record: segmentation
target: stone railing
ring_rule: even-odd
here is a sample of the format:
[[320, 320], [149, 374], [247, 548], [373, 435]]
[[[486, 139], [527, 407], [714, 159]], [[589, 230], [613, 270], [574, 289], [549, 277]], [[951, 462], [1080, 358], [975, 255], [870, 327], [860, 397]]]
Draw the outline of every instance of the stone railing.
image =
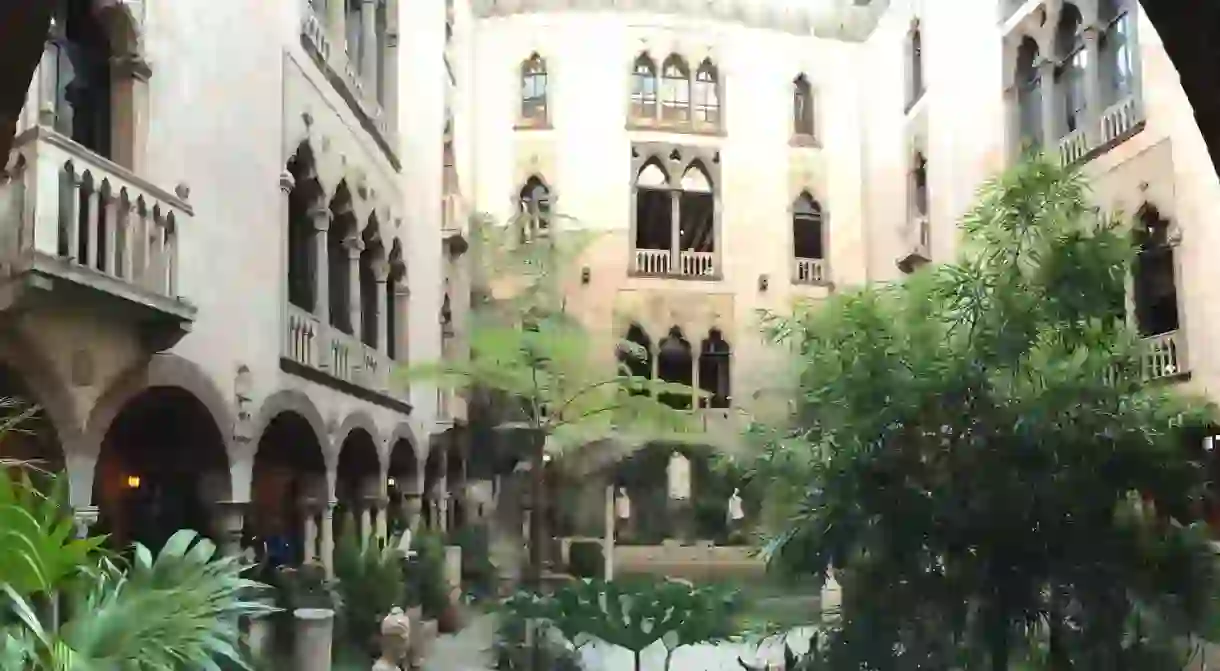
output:
[[1132, 130], [1140, 120], [1138, 115], [1134, 97], [1129, 97], [1105, 109], [1101, 116], [1100, 141], [1103, 145], [1116, 140]]
[[634, 256], [634, 271], [641, 274], [654, 275], [667, 275], [670, 271], [670, 251], [654, 249], [636, 249]]
[[1090, 143], [1084, 128], [1078, 128], [1060, 139], [1058, 145], [1058, 154], [1063, 165], [1070, 165], [1077, 162], [1085, 156], [1090, 149]]
[[1143, 356], [1142, 375], [1144, 379], [1149, 380], [1172, 377], [1189, 372], [1187, 367], [1184, 349], [1180, 332], [1174, 331], [1144, 338], [1145, 351]]
[[714, 278], [717, 272], [715, 253], [686, 250], [679, 251], [677, 268], [672, 261], [673, 255], [670, 250], [636, 248], [634, 252], [633, 273], [643, 275], [694, 278]]
[[0, 263], [17, 269], [27, 264], [30, 253], [59, 259], [78, 269], [86, 269], [155, 295], [177, 300], [178, 229], [192, 220], [194, 211], [184, 198], [186, 191], [174, 195], [146, 181], [120, 165], [99, 156], [46, 127], [34, 127], [16, 139], [16, 178], [0, 188], [0, 202], [20, 213], [19, 224], [0, 234]]
[[796, 258], [793, 280], [794, 284], [819, 284], [825, 282], [825, 264], [823, 259], [800, 258]]
[[713, 277], [716, 272], [714, 252], [705, 252], [682, 250], [680, 254], [680, 274], [689, 277]]
[[1059, 139], [1056, 148], [1059, 158], [1063, 165], [1070, 165], [1085, 159], [1095, 150], [1120, 140], [1135, 129], [1142, 120], [1140, 109], [1134, 97], [1128, 97], [1105, 109], [1093, 125], [1082, 126]]
[[390, 362], [386, 354], [375, 348], [365, 344], [355, 337], [320, 321], [317, 316], [306, 310], [290, 304], [286, 308], [286, 330], [282, 353], [284, 358], [306, 367], [323, 372], [336, 379], [358, 385], [377, 392], [386, 392], [389, 387]]

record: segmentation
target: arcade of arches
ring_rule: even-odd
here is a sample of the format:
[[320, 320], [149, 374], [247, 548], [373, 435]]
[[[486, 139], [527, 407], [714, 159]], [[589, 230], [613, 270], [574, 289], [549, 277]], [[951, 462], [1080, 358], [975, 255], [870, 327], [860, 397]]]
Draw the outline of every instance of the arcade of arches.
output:
[[[424, 526], [441, 532], [464, 522], [465, 458], [444, 435], [435, 441], [424, 466], [409, 430], [403, 428], [384, 438], [370, 421], [349, 421], [350, 428], [333, 438], [319, 431], [318, 415], [301, 394], [299, 403], [275, 406], [252, 448], [252, 460], [230, 459], [236, 453], [221, 427], [230, 425], [208, 402], [213, 399], [188, 382], [179, 387], [156, 380], [131, 390], [119, 383], [98, 402], [86, 432], [63, 424], [63, 413], [49, 412], [60, 399], [40, 386], [30, 384], [18, 369], [0, 361], [0, 399], [15, 399], [18, 405], [0, 408], [0, 421], [20, 417], [20, 430], [0, 432], [0, 459], [22, 460], [50, 473], [65, 470], [80, 533], [106, 533], [113, 548], [124, 549], [137, 541], [156, 550], [178, 529], [194, 529], [218, 542], [229, 553], [248, 551], [277, 563], [297, 564], [314, 561], [329, 567], [336, 534], [352, 523], [360, 533], [386, 539], [389, 533]], [[248, 503], [232, 487], [244, 463], [251, 469]], [[384, 468], [380, 446], [389, 443]]]

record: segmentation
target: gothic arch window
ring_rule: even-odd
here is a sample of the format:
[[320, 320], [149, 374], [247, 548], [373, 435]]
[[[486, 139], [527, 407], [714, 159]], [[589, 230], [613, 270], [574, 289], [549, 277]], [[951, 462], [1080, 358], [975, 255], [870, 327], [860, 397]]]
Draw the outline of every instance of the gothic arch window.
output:
[[927, 161], [922, 152], [917, 151], [914, 155], [910, 172], [911, 214], [916, 217], [927, 217], [929, 204], [928, 197]]
[[536, 176], [532, 176], [526, 182], [519, 193], [519, 215], [520, 223], [519, 240], [523, 243], [538, 236], [545, 236], [550, 229], [551, 221], [551, 195], [549, 190], [542, 180]]
[[678, 54], [672, 54], [664, 62], [662, 68], [661, 91], [660, 99], [661, 107], [661, 121], [671, 123], [685, 123], [690, 121], [691, 86], [689, 69], [685, 61]]
[[920, 24], [916, 20], [908, 34], [906, 47], [908, 60], [907, 67], [907, 109], [913, 106], [922, 96], [925, 90], [923, 57], [922, 48], [922, 32]]
[[349, 268], [353, 255], [359, 251], [360, 238], [356, 218], [352, 209], [352, 197], [345, 181], [340, 184], [330, 202], [331, 222], [327, 232], [329, 321], [332, 326], [349, 335], [354, 335], [356, 326], [352, 321], [351, 273], [343, 271]]
[[[634, 251], [633, 272], [637, 274], [710, 279], [717, 275], [717, 187], [705, 162], [700, 158], [682, 161], [682, 150], [673, 149], [665, 160], [656, 155], [645, 159], [636, 172], [633, 191], [634, 205]], [[676, 179], [670, 174], [669, 168], [680, 170]]]
[[718, 69], [710, 59], [704, 59], [695, 74], [693, 96], [693, 114], [696, 124], [703, 126], [717, 127], [721, 122]]
[[1102, 81], [1103, 104], [1107, 106], [1115, 104], [1134, 94], [1136, 71], [1135, 43], [1133, 34], [1134, 24], [1131, 8], [1131, 0], [1099, 0], [1099, 23], [1102, 28], [1100, 47], [1101, 62], [1099, 64]]
[[545, 124], [548, 119], [548, 76], [546, 63], [537, 53], [533, 54], [521, 64], [521, 120], [531, 123], [541, 125]]
[[[635, 378], [643, 378], [649, 380], [653, 379], [653, 353], [652, 342], [644, 328], [637, 323], [633, 323], [626, 332], [623, 343], [619, 347], [616, 353], [616, 358], [625, 373]], [[635, 389], [630, 392], [634, 395], [645, 395], [649, 392], [645, 389]]]
[[792, 223], [793, 249], [795, 261], [794, 282], [798, 284], [816, 284], [824, 281], [826, 276], [825, 223], [821, 204], [807, 192], [802, 192], [792, 204]]
[[386, 279], [383, 274], [387, 269], [385, 263], [385, 251], [381, 240], [378, 221], [375, 215], [371, 215], [361, 235], [363, 249], [359, 255], [360, 307], [361, 320], [360, 336], [363, 343], [374, 348], [379, 347], [383, 335], [379, 331], [379, 312], [382, 307], [383, 295], [379, 293], [379, 284], [383, 286]]
[[58, 0], [48, 46], [55, 93], [55, 129], [97, 154], [111, 159], [113, 146], [112, 128], [113, 88], [112, 62], [116, 54], [92, 0]]
[[719, 329], [713, 328], [702, 342], [699, 360], [699, 389], [706, 394], [699, 399], [699, 406], [705, 408], [729, 408], [731, 403], [731, 348]]
[[631, 115], [633, 119], [650, 121], [655, 119], [657, 115], [658, 92], [657, 71], [656, 64], [647, 53], [643, 53], [634, 61], [632, 76]]
[[317, 181], [313, 150], [307, 143], [303, 143], [286, 166], [293, 179], [293, 184], [288, 200], [288, 217], [287, 262], [289, 303], [312, 313], [317, 307], [316, 284], [315, 278], [318, 268], [315, 217], [327, 217], [323, 204], [321, 188]]
[[815, 133], [815, 120], [813, 91], [806, 75], [802, 73], [793, 82], [793, 127], [795, 135], [800, 136], [813, 137]]
[[1039, 70], [1040, 54], [1036, 41], [1030, 37], [1024, 37], [1017, 50], [1017, 60], [1014, 73], [1018, 122], [1017, 130], [1021, 143], [1030, 146], [1038, 146], [1043, 142], [1042, 105], [1041, 98], [1043, 94]]
[[1073, 3], [1065, 2], [1062, 7], [1059, 22], [1055, 35], [1055, 46], [1057, 65], [1055, 72], [1056, 87], [1062, 102], [1062, 127], [1059, 131], [1065, 135], [1082, 128], [1087, 119], [1087, 106], [1085, 78], [1089, 75], [1088, 71], [1089, 65], [1083, 37], [1083, 23], [1079, 9]]
[[400, 288], [406, 280], [406, 271], [400, 240], [394, 239], [388, 259], [389, 273], [387, 280], [383, 307], [386, 311], [387, 332], [386, 353], [391, 360], [398, 360], [401, 354], [398, 350], [400, 321], [397, 298]]
[[1171, 222], [1161, 216], [1155, 207], [1145, 204], [1138, 212], [1134, 234], [1138, 252], [1133, 275], [1135, 318], [1137, 328], [1141, 336], [1153, 336], [1177, 331], [1180, 326], [1177, 295], [1174, 249], [1170, 239]]
[[[690, 386], [693, 382], [694, 366], [692, 347], [679, 327], [673, 326], [659, 344], [657, 359], [658, 378], [665, 382]], [[659, 395], [658, 400], [675, 409], [691, 409], [692, 397], [687, 394], [664, 393]]]

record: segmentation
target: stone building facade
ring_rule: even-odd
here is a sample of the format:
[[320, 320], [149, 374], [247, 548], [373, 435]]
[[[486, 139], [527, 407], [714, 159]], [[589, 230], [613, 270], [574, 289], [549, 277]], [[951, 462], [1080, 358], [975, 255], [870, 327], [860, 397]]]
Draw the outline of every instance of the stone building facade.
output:
[[1147, 374], [1211, 392], [1220, 376], [1204, 342], [1220, 312], [1210, 301], [1208, 213], [1220, 203], [1220, 186], [1165, 51], [1134, 0], [992, 0], [958, 3], [923, 0], [711, 0], [301, 0], [257, 1], [63, 0], [0, 193], [0, 395], [26, 396], [43, 407], [36, 436], [8, 440], [7, 450], [63, 461], [81, 518], [100, 516], [122, 535], [159, 492], [191, 490], [196, 509], [174, 513], [206, 519], [216, 530], [295, 535], [305, 555], [326, 555], [336, 502], [376, 529], [400, 512], [422, 509], [433, 522], [452, 519], [465, 494], [464, 401], [418, 382], [395, 384], [393, 368], [461, 350], [470, 282], [463, 258], [468, 213], [480, 211], [502, 221], [523, 212], [548, 225], [579, 226], [602, 234], [583, 260], [575, 303], [609, 359], [624, 336], [649, 348], [648, 373], [708, 390], [701, 416], [716, 429], [764, 392], [777, 364], [757, 334], [757, 315], [950, 258], [958, 243], [955, 223], [982, 182], [1013, 160], [1024, 143], [1038, 144], [1092, 176], [1098, 207], [1126, 211], [1145, 232], [1145, 271], [1133, 278], [1128, 312], [1149, 340]]

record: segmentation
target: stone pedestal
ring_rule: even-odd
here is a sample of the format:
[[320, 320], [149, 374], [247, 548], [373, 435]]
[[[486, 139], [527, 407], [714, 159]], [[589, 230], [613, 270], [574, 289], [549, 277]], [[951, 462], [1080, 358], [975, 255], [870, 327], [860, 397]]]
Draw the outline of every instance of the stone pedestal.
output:
[[246, 642], [254, 661], [266, 659], [272, 643], [273, 631], [273, 623], [270, 617], [253, 617], [249, 621]]
[[461, 563], [462, 559], [461, 546], [445, 546], [444, 577], [447, 583], [451, 587], [460, 587], [461, 583]]
[[294, 671], [331, 671], [331, 654], [334, 623], [334, 611], [329, 609], [319, 609], [304, 608], [293, 611], [295, 629], [294, 634], [293, 667]]

